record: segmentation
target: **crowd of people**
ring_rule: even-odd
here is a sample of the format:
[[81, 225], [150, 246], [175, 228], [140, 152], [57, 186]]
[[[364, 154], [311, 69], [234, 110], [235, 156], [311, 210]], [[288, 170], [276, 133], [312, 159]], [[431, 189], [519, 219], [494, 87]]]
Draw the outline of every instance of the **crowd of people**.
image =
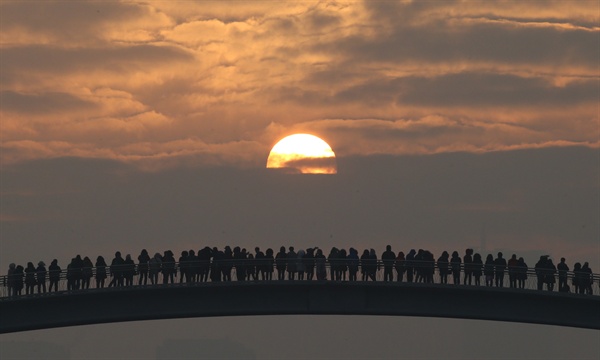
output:
[[[94, 262], [88, 257], [77, 256], [62, 270], [55, 258], [47, 268], [43, 261], [38, 262], [37, 268], [31, 261], [25, 267], [11, 263], [3, 284], [8, 288], [8, 296], [19, 296], [25, 288], [25, 294], [52, 292], [59, 290], [59, 280], [66, 278], [67, 290], [89, 289], [93, 278], [96, 288], [133, 286], [135, 277], [137, 285], [232, 281], [232, 275], [239, 281], [271, 281], [275, 272], [277, 280], [308, 280], [359, 281], [377, 281], [377, 272], [383, 268], [383, 281], [434, 283], [436, 269], [441, 284], [448, 284], [448, 278], [452, 277], [452, 284], [480, 286], [482, 277], [486, 286], [504, 287], [506, 274], [509, 287], [523, 289], [530, 273], [524, 259], [513, 254], [507, 261], [500, 251], [495, 258], [489, 253], [483, 261], [482, 256], [467, 248], [462, 258], [456, 250], [451, 255], [445, 250], [436, 261], [431, 251], [411, 249], [406, 255], [401, 251], [396, 254], [389, 244], [379, 259], [374, 249], [366, 249], [360, 254], [354, 247], [347, 250], [333, 247], [326, 257], [320, 248], [297, 249], [282, 246], [276, 254], [270, 247], [264, 252], [257, 246], [252, 253], [244, 248], [227, 246], [223, 249], [206, 247], [199, 250], [182, 251], [178, 260], [170, 250], [150, 256], [147, 250], [142, 250], [135, 262], [129, 253], [124, 259], [118, 251], [109, 265], [101, 255]], [[558, 278], [557, 290], [561, 292], [572, 292], [580, 294], [592, 294], [593, 274], [588, 262], [574, 264], [572, 272], [563, 257], [556, 266], [550, 256], [541, 256], [534, 268], [538, 289], [553, 291]], [[568, 284], [569, 277], [573, 290]]]

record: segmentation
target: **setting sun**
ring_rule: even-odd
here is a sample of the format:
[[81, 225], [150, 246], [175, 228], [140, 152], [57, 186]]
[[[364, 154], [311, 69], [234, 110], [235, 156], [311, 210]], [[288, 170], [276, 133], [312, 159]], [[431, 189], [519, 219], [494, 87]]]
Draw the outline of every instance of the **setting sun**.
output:
[[335, 154], [329, 145], [321, 139], [313, 135], [305, 134], [296, 134], [285, 137], [281, 140], [272, 148], [267, 161], [267, 168], [284, 168], [292, 171], [296, 173], [309, 174], [333, 174], [337, 173], [337, 168], [335, 160]]

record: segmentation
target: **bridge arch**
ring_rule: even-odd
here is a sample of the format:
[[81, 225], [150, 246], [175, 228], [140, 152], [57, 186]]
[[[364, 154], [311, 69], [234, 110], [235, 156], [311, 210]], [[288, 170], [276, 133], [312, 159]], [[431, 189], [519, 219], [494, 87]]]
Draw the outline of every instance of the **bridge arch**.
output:
[[176, 285], [101, 289], [46, 296], [36, 296], [0, 301], [0, 333], [4, 333], [69, 326], [144, 320], [223, 316], [264, 315], [283, 315], [300, 314], [416, 316], [488, 320], [554, 325], [596, 329], [600, 329], [600, 297], [515, 289], [406, 283], [362, 282], [275, 281], [260, 283], [245, 282], [233, 283], [207, 283], [190, 285]]

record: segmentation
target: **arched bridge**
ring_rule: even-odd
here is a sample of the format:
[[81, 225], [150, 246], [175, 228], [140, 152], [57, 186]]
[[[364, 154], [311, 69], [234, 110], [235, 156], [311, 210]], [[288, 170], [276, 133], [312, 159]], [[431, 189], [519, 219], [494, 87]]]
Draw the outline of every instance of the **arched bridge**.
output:
[[143, 320], [222, 316], [312, 314], [416, 316], [492, 320], [600, 329], [600, 297], [522, 289], [413, 283], [383, 282], [293, 281], [287, 281], [178, 284], [97, 289], [12, 298], [0, 301], [0, 333], [79, 325]]

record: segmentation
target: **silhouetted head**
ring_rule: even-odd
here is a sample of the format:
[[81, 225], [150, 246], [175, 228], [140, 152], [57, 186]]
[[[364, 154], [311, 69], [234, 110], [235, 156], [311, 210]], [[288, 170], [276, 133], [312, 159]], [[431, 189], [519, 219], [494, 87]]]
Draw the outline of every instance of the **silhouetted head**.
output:
[[38, 264], [38, 266], [44, 267], [45, 265], [45, 263], [43, 261], [39, 261]]
[[271, 256], [273, 255], [274, 251], [270, 248], [269, 247], [266, 251], [266, 255]]
[[475, 253], [473, 257], [474, 260], [481, 260], [481, 255], [479, 253]]
[[53, 259], [51, 263], [51, 265], [57, 265], [57, 259]]
[[294, 247], [292, 246], [290, 246], [289, 249], [290, 252], [294, 251]]
[[323, 253], [321, 249], [317, 249], [316, 255], [321, 256], [323, 255]]
[[449, 253], [447, 251], [443, 251], [442, 256], [443, 257], [447, 258], [449, 255]]
[[148, 253], [146, 249], [142, 249], [141, 252], [142, 255], [148, 255]]
[[285, 247], [283, 246], [280, 247], [280, 252], [283, 253], [285, 253]]
[[126, 260], [131, 260], [131, 255], [129, 254], [126, 255]]
[[117, 258], [120, 258], [121, 256], [121, 254], [118, 250], [115, 254], [116, 259]]
[[369, 256], [367, 255], [369, 255], [369, 251], [370, 250], [366, 249], [363, 251], [363, 255]]
[[516, 260], [517, 259], [516, 254], [514, 254], [511, 256], [511, 260], [512, 259]]
[[414, 255], [416, 253], [415, 249], [411, 249], [409, 252], [409, 255]]
[[255, 251], [257, 254], [260, 250], [260, 248], [259, 247], [255, 247]]
[[237, 254], [238, 252], [239, 254], [241, 250], [239, 246], [235, 246], [237, 247], [234, 247], [233, 252]]
[[12, 263], [10, 264], [9, 265], [9, 269], [13, 269], [13, 271], [16, 267], [16, 264]]
[[466, 248], [466, 254], [468, 255], [472, 255], [473, 253], [473, 249], [468, 248], [467, 250]]
[[561, 263], [563, 263], [567, 260], [563, 257], [560, 259]]
[[188, 252], [184, 250], [184, 251], [181, 252], [181, 256], [183, 257], [187, 257], [188, 256]]
[[34, 268], [34, 264], [32, 262], [28, 262], [27, 264], [27, 268]]
[[97, 258], [97, 262], [104, 262], [104, 258], [102, 256], [98, 256]]
[[502, 258], [503, 255], [502, 252], [498, 252], [497, 256], [499, 257], [497, 258]]
[[457, 251], [453, 251], [452, 256], [453, 257], [458, 257], [459, 255]]
[[160, 253], [156, 252], [158, 253], [155, 253], [154, 258], [158, 260], [162, 259], [161, 258], [161, 257]]
[[386, 251], [391, 251], [391, 245], [387, 245], [386, 247]]
[[397, 258], [402, 259], [404, 259], [405, 255], [402, 251], [400, 251], [397, 256]]
[[194, 256], [195, 255], [195, 251], [193, 250], [189, 250], [188, 255], [190, 256]]
[[77, 255], [76, 258], [78, 261], [82, 260], [81, 255]]
[[493, 257], [492, 254], [488, 254], [486, 258], [486, 261], [493, 261]]

